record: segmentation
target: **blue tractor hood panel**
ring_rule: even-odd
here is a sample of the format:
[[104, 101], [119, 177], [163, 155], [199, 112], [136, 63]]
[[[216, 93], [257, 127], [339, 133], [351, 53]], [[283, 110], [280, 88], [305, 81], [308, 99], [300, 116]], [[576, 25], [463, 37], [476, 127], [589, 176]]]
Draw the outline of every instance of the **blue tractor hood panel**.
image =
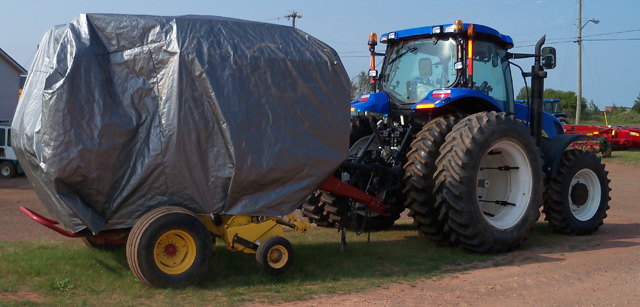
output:
[[368, 111], [373, 113], [384, 114], [389, 114], [390, 110], [390, 102], [389, 98], [387, 94], [383, 92], [379, 92], [377, 93], [372, 93], [361, 96], [359, 100], [353, 101], [351, 103], [351, 112], [363, 112]]
[[501, 104], [497, 102], [494, 98], [479, 91], [465, 88], [451, 88], [449, 89], [439, 89], [429, 92], [425, 98], [415, 104], [412, 108], [414, 110], [422, 109], [428, 105], [433, 104], [433, 108], [442, 107], [460, 99], [471, 98], [481, 99], [491, 110], [499, 111], [503, 111], [501, 108]]
[[[543, 126], [542, 124], [543, 132], [543, 137], [547, 138], [551, 138], [564, 133], [561, 122], [554, 116], [548, 113], [543, 112]], [[525, 126], [529, 128], [529, 122], [530, 108], [526, 105], [519, 103], [514, 103], [515, 113], [517, 119], [525, 122]]]

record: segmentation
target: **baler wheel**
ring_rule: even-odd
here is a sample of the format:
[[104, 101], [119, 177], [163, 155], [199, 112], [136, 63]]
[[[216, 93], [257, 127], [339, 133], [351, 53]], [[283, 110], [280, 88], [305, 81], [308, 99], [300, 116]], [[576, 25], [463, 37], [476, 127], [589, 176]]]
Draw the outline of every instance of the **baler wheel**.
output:
[[129, 265], [134, 274], [142, 283], [154, 287], [182, 287], [195, 284], [206, 274], [213, 254], [213, 243], [208, 230], [202, 221], [190, 211], [183, 208], [170, 206], [156, 209], [146, 214], [136, 222], [128, 238], [126, 252]]
[[294, 258], [294, 252], [291, 243], [285, 238], [277, 236], [272, 236], [263, 241], [257, 249], [256, 256], [257, 263], [261, 270], [267, 274], [275, 276], [285, 273], [292, 265]]
[[607, 216], [606, 212], [609, 208], [608, 202], [610, 198], [609, 193], [610, 191], [608, 173], [598, 157], [594, 154], [577, 150], [564, 151], [558, 170], [557, 176], [547, 181], [544, 207], [545, 219], [555, 231], [572, 235], [588, 235], [598, 230]]
[[474, 251], [493, 253], [511, 251], [527, 239], [540, 215], [539, 207], [542, 203], [543, 185], [542, 161], [537, 148], [527, 129], [512, 116], [508, 116], [504, 113], [484, 112], [470, 115], [457, 124], [447, 136], [445, 142], [441, 148], [441, 155], [436, 162], [438, 168], [434, 178], [436, 183], [435, 193], [437, 200], [436, 207], [450, 206], [448, 225], [453, 229], [461, 246]]
[[451, 230], [448, 226], [448, 218], [449, 206], [444, 202], [439, 202], [440, 207], [435, 206], [436, 198], [433, 192], [435, 184], [433, 177], [437, 169], [435, 163], [440, 154], [440, 148], [445, 141], [445, 137], [462, 118], [463, 114], [450, 114], [433, 119], [427, 123], [417, 135], [411, 145], [411, 149], [407, 156], [408, 161], [404, 166], [405, 175], [404, 177], [405, 187], [403, 191], [407, 199], [405, 204], [410, 210], [410, 215], [414, 220], [414, 225], [418, 227], [420, 233], [433, 242], [440, 245], [453, 245], [455, 240]]

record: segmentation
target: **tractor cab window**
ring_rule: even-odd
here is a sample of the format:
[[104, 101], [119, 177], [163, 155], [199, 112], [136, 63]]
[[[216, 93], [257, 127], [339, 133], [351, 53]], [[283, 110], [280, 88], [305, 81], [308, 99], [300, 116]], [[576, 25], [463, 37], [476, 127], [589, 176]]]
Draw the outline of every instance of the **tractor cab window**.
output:
[[479, 41], [475, 41], [473, 48], [473, 76], [474, 88], [494, 98], [498, 103], [502, 104], [505, 112], [513, 112], [513, 93], [511, 73], [506, 50], [502, 49], [491, 43]]
[[381, 89], [385, 92], [397, 103], [415, 103], [425, 98], [429, 92], [435, 89], [448, 87], [456, 80], [456, 70], [454, 69], [456, 45], [454, 39], [443, 39], [434, 44], [431, 38], [423, 39], [399, 42], [388, 49], [381, 78]]
[[543, 105], [544, 112], [552, 114], [555, 113], [561, 113], [562, 111], [560, 105], [558, 101], [545, 101], [544, 100]]
[[0, 146], [5, 146], [5, 132], [6, 132], [4, 128], [0, 128]]

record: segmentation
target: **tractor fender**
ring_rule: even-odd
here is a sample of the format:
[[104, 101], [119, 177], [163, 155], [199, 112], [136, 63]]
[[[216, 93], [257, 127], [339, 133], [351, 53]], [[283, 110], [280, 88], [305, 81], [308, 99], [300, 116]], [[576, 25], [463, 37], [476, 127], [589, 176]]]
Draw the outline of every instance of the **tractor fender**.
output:
[[543, 170], [548, 179], [556, 176], [557, 170], [562, 156], [569, 145], [577, 140], [584, 139], [595, 140], [591, 137], [577, 134], [563, 134], [550, 138], [547, 142], [543, 143], [541, 150], [544, 163]]

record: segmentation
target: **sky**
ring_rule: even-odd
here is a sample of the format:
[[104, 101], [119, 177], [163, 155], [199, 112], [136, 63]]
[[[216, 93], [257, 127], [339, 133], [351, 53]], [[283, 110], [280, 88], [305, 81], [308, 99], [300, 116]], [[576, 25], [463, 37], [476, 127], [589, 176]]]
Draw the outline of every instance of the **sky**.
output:
[[[360, 71], [368, 70], [369, 60], [366, 42], [370, 31], [380, 34], [403, 29], [452, 23], [456, 20], [488, 26], [512, 37], [515, 45], [511, 52], [532, 53], [534, 43], [546, 33], [547, 45], [557, 48], [557, 67], [549, 72], [544, 87], [577, 92], [577, 48], [578, 0], [486, 0], [410, 1], [406, 0], [380, 1], [373, 0], [327, 1], [290, 0], [262, 1], [229, 0], [225, 1], [109, 0], [96, 1], [90, 0], [28, 0], [24, 1], [0, 0], [0, 47], [26, 69], [30, 68], [37, 46], [46, 32], [55, 25], [68, 23], [81, 13], [107, 13], [173, 16], [194, 14], [199, 15], [215, 15], [285, 25], [292, 25], [284, 16], [295, 10], [302, 17], [296, 20], [296, 27], [332, 46], [338, 53], [350, 77], [356, 76]], [[637, 56], [640, 45], [640, 0], [582, 0], [583, 47], [582, 58], [583, 97], [595, 103], [601, 110], [610, 105], [631, 107], [640, 94], [640, 75], [636, 70], [640, 63]], [[513, 68], [514, 87], [517, 92], [524, 84], [519, 71]], [[533, 64], [531, 59], [514, 60], [528, 72]], [[378, 51], [383, 52], [385, 44], [379, 44]], [[600, 20], [598, 24], [585, 21]]]

